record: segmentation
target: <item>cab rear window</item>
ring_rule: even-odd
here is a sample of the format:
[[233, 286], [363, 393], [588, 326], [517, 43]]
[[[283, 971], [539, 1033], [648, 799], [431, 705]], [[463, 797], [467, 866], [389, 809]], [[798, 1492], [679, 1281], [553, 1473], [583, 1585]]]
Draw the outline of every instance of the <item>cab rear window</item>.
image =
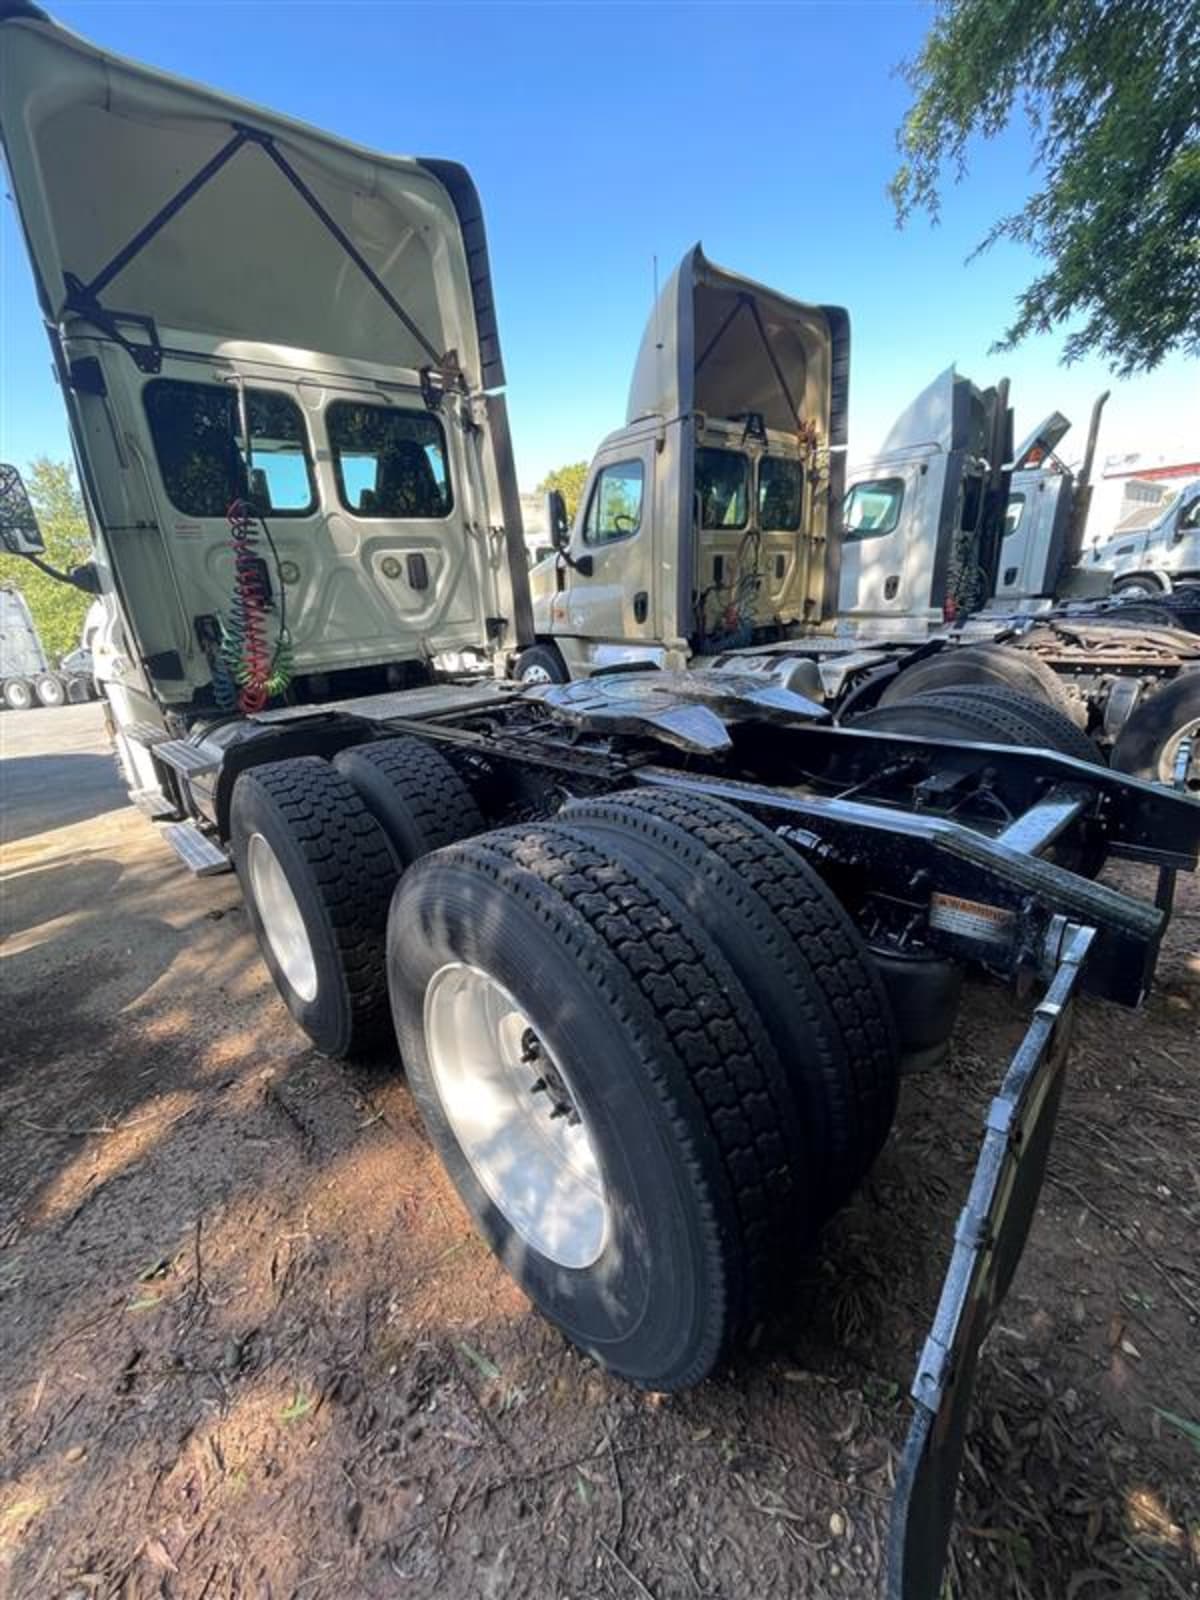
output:
[[758, 481], [758, 526], [764, 531], [798, 531], [801, 525], [803, 486], [803, 470], [799, 461], [783, 457], [767, 456], [760, 461]]
[[746, 526], [748, 519], [748, 459], [744, 454], [715, 447], [700, 447], [695, 452], [695, 484], [700, 503], [701, 527], [705, 529], [740, 529]]
[[289, 396], [275, 391], [246, 389], [251, 458], [248, 471], [236, 389], [231, 385], [154, 378], [145, 387], [143, 400], [161, 477], [171, 504], [184, 515], [195, 517], [224, 517], [233, 501], [250, 493], [263, 515], [300, 516], [311, 514], [317, 506], [311, 459], [303, 417], [297, 404]]
[[402, 520], [443, 518], [452, 510], [453, 500], [447, 465], [445, 438], [440, 422], [430, 413], [339, 400], [327, 407], [326, 424], [341, 504], [359, 517]]

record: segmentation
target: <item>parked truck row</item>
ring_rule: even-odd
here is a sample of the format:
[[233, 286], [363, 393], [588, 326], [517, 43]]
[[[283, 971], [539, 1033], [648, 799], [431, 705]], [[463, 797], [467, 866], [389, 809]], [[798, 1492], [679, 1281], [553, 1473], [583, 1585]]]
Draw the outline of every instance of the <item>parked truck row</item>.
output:
[[[298, 1025], [329, 1055], [397, 1050], [428, 1131], [479, 1230], [541, 1311], [610, 1371], [659, 1391], [700, 1382], [789, 1290], [795, 1252], [863, 1181], [890, 1132], [901, 1071], [942, 1062], [971, 965], [1041, 992], [995, 1100], [912, 1394], [913, 1414], [893, 1509], [889, 1594], [926, 1600], [940, 1592], [975, 1365], [1027, 1238], [1061, 1096], [1074, 1006], [1088, 993], [1136, 1007], [1151, 985], [1176, 873], [1200, 859], [1200, 799], [1108, 767], [1077, 718], [1008, 681], [956, 681], [885, 700], [900, 667], [885, 649], [814, 631], [837, 610], [850, 325], [841, 307], [804, 305], [688, 255], [639, 361], [631, 424], [601, 450], [575, 531], [560, 530], [560, 609], [602, 595], [607, 669], [658, 650], [654, 670], [599, 671], [570, 684], [513, 679], [536, 640], [503, 391], [505, 378], [481, 208], [469, 174], [451, 161], [379, 156], [270, 112], [116, 58], [59, 28], [32, 4], [0, 6], [0, 132], [85, 488], [96, 556], [73, 580], [104, 600], [95, 667], [131, 794], [194, 872], [236, 871], [264, 961]], [[1005, 506], [1005, 406], [972, 420], [971, 494], [980, 527], [998, 539]], [[9, 550], [39, 555], [37, 519], [10, 478], [0, 528]], [[1143, 897], [1095, 881], [1106, 858], [1133, 860], [1155, 875]], [[904, 668], [968, 655], [923, 643]], [[1185, 738], [1171, 778], [1189, 771]]]
[[[1072, 472], [1056, 453], [1070, 422], [1055, 412], [1014, 448], [1007, 384], [983, 390], [950, 368], [931, 383], [898, 418], [875, 456], [847, 471], [843, 381], [837, 380], [828, 433], [813, 433], [798, 373], [810, 374], [804, 330], [828, 308], [807, 307], [708, 263], [698, 246], [686, 255], [650, 314], [636, 365], [624, 427], [605, 438], [593, 459], [573, 524], [557, 491], [547, 497], [546, 517], [558, 553], [533, 571], [535, 643], [515, 663], [522, 682], [563, 682], [616, 666], [737, 667], [799, 688], [841, 717], [954, 683], [992, 683], [1040, 698], [1072, 718], [1121, 770], [1170, 782], [1179, 752], [1200, 733], [1200, 592], [1183, 585], [1150, 596], [1142, 576], [1111, 603], [1112, 574], [1082, 551], [1102, 397], [1091, 418], [1082, 465]], [[1193, 560], [1189, 529], [1200, 516], [1200, 492], [1185, 491], [1162, 521], [1181, 562]], [[731, 404], [727, 384], [759, 348], [766, 354], [760, 388]], [[835, 332], [826, 360], [847, 363]], [[1200, 787], [1200, 768], [1189, 768], [1187, 782]]]

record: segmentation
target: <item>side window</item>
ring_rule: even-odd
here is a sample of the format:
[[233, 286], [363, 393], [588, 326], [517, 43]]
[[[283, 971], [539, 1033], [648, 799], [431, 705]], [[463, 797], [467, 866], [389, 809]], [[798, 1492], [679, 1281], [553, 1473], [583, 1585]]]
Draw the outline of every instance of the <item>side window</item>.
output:
[[894, 531], [898, 524], [905, 486], [900, 478], [863, 481], [852, 486], [845, 499], [843, 514], [846, 540], [860, 540], [883, 536]]
[[700, 502], [701, 527], [705, 529], [740, 529], [746, 526], [748, 518], [748, 459], [743, 453], [712, 447], [700, 447], [695, 452], [695, 483]]
[[326, 424], [341, 504], [349, 511], [363, 518], [432, 519], [445, 517], [453, 507], [444, 436], [440, 422], [430, 413], [336, 400], [326, 410]]
[[225, 517], [231, 502], [251, 489], [266, 515], [301, 516], [314, 512], [317, 502], [305, 427], [300, 409], [291, 397], [274, 391], [247, 389], [246, 400], [251, 441], [253, 481], [248, 478], [236, 392], [231, 385], [153, 379], [145, 386], [143, 401], [161, 475], [171, 504], [182, 514], [195, 517]]
[[1026, 499], [1025, 493], [1017, 493], [1010, 496], [1006, 510], [1003, 537], [1007, 538], [1017, 530], [1023, 518]]
[[1180, 531], [1193, 531], [1200, 527], [1200, 496], [1198, 496], [1182, 507], [1177, 526]]
[[767, 455], [760, 461], [758, 484], [758, 524], [762, 531], [798, 531], [801, 525], [803, 476], [800, 461]]
[[587, 544], [603, 544], [628, 537], [638, 531], [641, 521], [644, 481], [644, 469], [641, 460], [631, 460], [603, 467], [593, 485], [584, 524], [584, 539]]

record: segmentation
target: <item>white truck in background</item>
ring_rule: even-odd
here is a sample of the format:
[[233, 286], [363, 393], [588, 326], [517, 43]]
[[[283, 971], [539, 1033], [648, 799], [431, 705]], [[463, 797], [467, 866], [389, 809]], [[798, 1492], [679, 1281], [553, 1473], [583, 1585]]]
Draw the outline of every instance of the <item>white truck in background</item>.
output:
[[1055, 453], [1071, 424], [1060, 412], [1051, 413], [1011, 451], [1003, 525], [992, 561], [979, 555], [972, 498], [981, 445], [976, 417], [996, 404], [995, 390], [982, 390], [951, 367], [934, 379], [896, 419], [877, 454], [850, 467], [843, 513], [843, 547], [837, 621], [860, 636], [923, 639], [956, 619], [956, 611], [979, 613], [979, 627], [1016, 613], [1047, 613], [1062, 601], [1105, 598], [1108, 578], [1077, 565], [1091, 498], [1091, 474], [1105, 393], [1093, 408], [1083, 462], [1074, 471]]
[[25, 596], [16, 587], [0, 584], [0, 701], [7, 710], [26, 710], [36, 705], [51, 707], [88, 700], [94, 695], [89, 661], [80, 660], [82, 647], [64, 657], [56, 669], [44, 647]]
[[1136, 526], [1126, 526], [1090, 548], [1085, 559], [1088, 569], [1109, 574], [1113, 593], [1130, 599], [1155, 600], [1200, 583], [1200, 477], [1187, 481], [1158, 508]]
[[[1122, 769], [1173, 782], [1178, 758], [1200, 742], [1200, 638], [1162, 609], [1146, 614], [1076, 605], [1107, 593], [1108, 577], [1079, 564], [1102, 399], [1093, 410], [1084, 464], [1072, 473], [1054, 452], [1070, 423], [1056, 412], [1014, 449], [1006, 383], [983, 390], [951, 369], [938, 376], [900, 415], [876, 456], [847, 473], [844, 401], [849, 326], [831, 317], [820, 347], [806, 342], [829, 308], [804, 305], [709, 263], [697, 245], [684, 258], [651, 312], [635, 367], [624, 427], [607, 436], [592, 461], [573, 524], [556, 492], [547, 496], [547, 518], [559, 555], [531, 573], [536, 642], [518, 656], [515, 675], [527, 682], [565, 681], [631, 665], [753, 670], [821, 700], [841, 717], [921, 691], [987, 681], [1039, 694], [1097, 740]], [[730, 407], [722, 391], [758, 358], [757, 384]], [[827, 416], [815, 417], [804, 390], [826, 372], [831, 400]], [[1189, 781], [1200, 785], [1200, 764], [1191, 763]]]

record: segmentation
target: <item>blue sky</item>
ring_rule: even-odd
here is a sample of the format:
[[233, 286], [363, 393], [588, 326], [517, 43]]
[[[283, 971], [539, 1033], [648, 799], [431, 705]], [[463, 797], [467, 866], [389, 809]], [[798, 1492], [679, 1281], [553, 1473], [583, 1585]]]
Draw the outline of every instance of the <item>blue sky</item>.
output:
[[[1082, 425], [1096, 391], [1113, 386], [1100, 452], [1148, 447], [1200, 433], [1200, 363], [1174, 360], [1149, 377], [1117, 385], [1099, 361], [1059, 367], [1062, 335], [1037, 340], [1002, 358], [987, 353], [1035, 264], [1025, 251], [1006, 243], [967, 267], [964, 259], [998, 213], [1018, 206], [1031, 184], [1029, 140], [1021, 129], [974, 151], [969, 181], [949, 191], [940, 228], [920, 218], [898, 232], [885, 193], [907, 90], [893, 69], [919, 47], [931, 10], [911, 0], [813, 3], [439, 4], [154, 0], [51, 4], [59, 20], [111, 50], [222, 88], [387, 151], [450, 156], [472, 169], [486, 209], [520, 482], [531, 489], [551, 465], [589, 456], [603, 434], [622, 422], [630, 369], [650, 305], [653, 255], [663, 277], [697, 238], [714, 260], [800, 298], [848, 305], [852, 317], [851, 458], [868, 455], [906, 400], [951, 361], [981, 383], [1010, 375], [1019, 429], [1058, 407]], [[5, 202], [0, 243], [0, 456], [24, 464], [37, 453], [67, 454], [65, 424], [11, 203]]]

